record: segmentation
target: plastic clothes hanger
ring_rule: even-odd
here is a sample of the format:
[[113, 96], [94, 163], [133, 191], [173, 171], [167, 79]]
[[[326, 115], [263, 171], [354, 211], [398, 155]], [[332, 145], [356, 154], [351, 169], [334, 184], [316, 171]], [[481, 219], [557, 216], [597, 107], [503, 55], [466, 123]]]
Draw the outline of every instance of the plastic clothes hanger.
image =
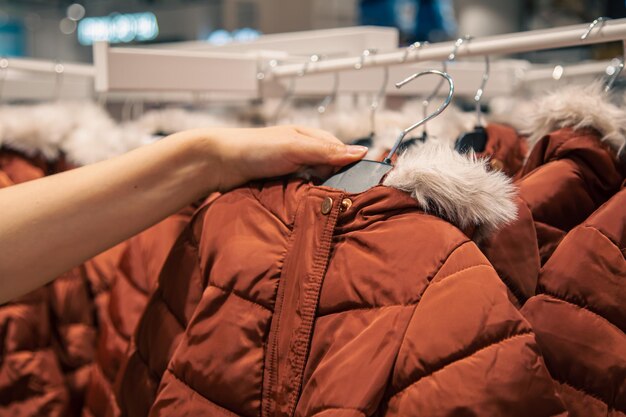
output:
[[[389, 67], [384, 67], [383, 81], [377, 94], [370, 105], [370, 132], [367, 136], [355, 140], [351, 144], [371, 147], [372, 145], [376, 130], [376, 113], [384, 101], [389, 77]], [[360, 63], [355, 65], [355, 69], [362, 69], [366, 57], [376, 53], [376, 50], [368, 49], [363, 52]]]
[[399, 83], [395, 84], [396, 88], [400, 88], [410, 82], [422, 76], [429, 74], [435, 74], [445, 79], [449, 85], [449, 91], [446, 99], [439, 108], [416, 123], [403, 130], [400, 134], [386, 158], [381, 162], [369, 160], [362, 160], [343, 168], [343, 169], [323, 183], [323, 186], [330, 187], [352, 193], [358, 193], [363, 192], [372, 187], [379, 184], [382, 178], [393, 168], [392, 159], [404, 139], [409, 133], [423, 124], [437, 116], [447, 108], [451, 101], [454, 93], [454, 84], [452, 79], [449, 74], [436, 70], [426, 70], [412, 75]]
[[[485, 70], [483, 73], [481, 84], [474, 97], [477, 118], [475, 127], [472, 131], [462, 134], [457, 140], [455, 144], [455, 149], [460, 153], [466, 153], [472, 150], [476, 152], [484, 152], [488, 139], [488, 135], [482, 120], [481, 101], [485, 87], [489, 79], [490, 71], [490, 63], [489, 56], [485, 55]], [[468, 37], [467, 40], [472, 39]]]

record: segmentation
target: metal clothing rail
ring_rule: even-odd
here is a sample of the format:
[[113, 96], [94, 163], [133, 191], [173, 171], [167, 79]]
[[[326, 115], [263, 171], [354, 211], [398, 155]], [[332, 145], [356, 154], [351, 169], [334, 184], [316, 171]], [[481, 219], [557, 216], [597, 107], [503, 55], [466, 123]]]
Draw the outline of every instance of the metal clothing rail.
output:
[[[626, 19], [607, 20], [590, 30], [590, 24], [576, 25], [544, 30], [531, 31], [473, 39], [460, 45], [456, 54], [457, 59], [462, 57], [509, 54], [586, 45], [626, 40]], [[404, 50], [388, 53], [383, 53], [372, 56], [365, 62], [361, 62], [361, 57], [356, 57], [324, 60], [316, 62], [307, 68], [306, 75], [352, 70], [360, 66], [364, 68], [392, 66], [421, 61], [445, 61], [453, 50], [455, 42], [444, 42], [425, 46], [408, 53]], [[302, 64], [279, 65], [272, 69], [267, 78], [280, 78], [298, 76], [302, 71]], [[590, 32], [584, 39], [580, 39], [586, 32]]]
[[0, 61], [0, 101], [21, 101], [63, 99], [88, 99], [93, 97], [94, 91], [94, 85], [95, 69], [92, 65], [45, 60], [17, 58], [8, 58], [2, 57]]
[[66, 63], [59, 61], [53, 61], [18, 58], [0, 58], [0, 71], [4, 70], [11, 71], [15, 70], [29, 72], [51, 74], [61, 74], [65, 76], [93, 78], [95, 75], [95, 69], [93, 65], [70, 63]]

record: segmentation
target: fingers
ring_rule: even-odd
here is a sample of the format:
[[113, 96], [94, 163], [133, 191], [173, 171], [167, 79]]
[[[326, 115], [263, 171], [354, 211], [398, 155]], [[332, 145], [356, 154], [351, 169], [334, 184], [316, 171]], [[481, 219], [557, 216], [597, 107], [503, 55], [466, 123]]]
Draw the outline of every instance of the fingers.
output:
[[359, 160], [363, 158], [367, 152], [368, 148], [361, 146], [346, 145], [334, 138], [325, 138], [302, 136], [294, 145], [293, 152], [294, 162], [300, 165], [310, 165], [315, 166], [319, 165], [336, 166], [343, 166]]
[[293, 126], [294, 130], [302, 135], [309, 136], [313, 138], [318, 138], [330, 140], [342, 143], [341, 141], [329, 132], [320, 129], [304, 126], [295, 125], [297, 126]]

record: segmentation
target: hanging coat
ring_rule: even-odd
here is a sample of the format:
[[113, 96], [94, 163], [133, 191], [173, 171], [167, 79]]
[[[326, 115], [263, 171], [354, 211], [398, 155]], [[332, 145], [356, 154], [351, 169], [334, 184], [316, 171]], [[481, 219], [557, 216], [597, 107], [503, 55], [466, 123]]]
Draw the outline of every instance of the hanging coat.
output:
[[216, 416], [339, 416], [401, 415], [552, 416], [564, 413], [530, 327], [507, 297], [506, 287], [466, 233], [487, 234], [515, 217], [513, 190], [505, 174], [487, 171], [486, 163], [469, 159], [434, 141], [408, 151], [381, 185], [359, 194], [350, 194], [297, 179], [252, 184], [222, 195], [199, 210], [172, 249], [159, 278], [159, 285], [141, 318], [128, 359], [123, 368], [117, 389], [123, 416], [209, 415]]
[[[66, 417], [70, 404], [70, 394], [58, 358], [58, 350], [53, 347], [53, 336], [49, 288], [45, 286], [0, 306], [0, 416], [15, 417], [39, 415]], [[0, 172], [7, 182], [7, 186], [43, 177], [46, 171], [47, 164], [43, 158], [29, 157], [21, 153], [5, 148], [0, 148]]]
[[540, 268], [549, 258], [564, 235], [583, 221], [617, 191], [624, 176], [624, 165], [618, 156], [626, 140], [626, 113], [610, 103], [596, 84], [586, 87], [567, 88], [539, 100], [535, 107], [536, 113], [528, 116], [531, 121], [529, 141], [530, 152], [523, 168], [518, 174], [517, 184], [519, 188], [518, 209], [518, 219], [502, 228], [495, 234], [481, 243], [481, 248], [511, 292], [512, 298], [519, 307], [535, 292]]
[[158, 275], [174, 242], [189, 221], [194, 211], [193, 206], [189, 207], [126, 241], [121, 255], [115, 278], [111, 283], [99, 324], [97, 344], [98, 352], [89, 384], [83, 416], [115, 416], [119, 414], [112, 388], [122, 360], [128, 348], [128, 344], [148, 300], [155, 288]]
[[544, 355], [550, 373], [558, 383], [561, 396], [572, 417], [626, 416], [626, 239], [626, 189], [621, 190], [583, 223], [568, 233], [543, 268], [540, 275], [536, 295], [530, 298], [523, 307], [522, 312], [532, 324], [537, 336], [537, 341]]

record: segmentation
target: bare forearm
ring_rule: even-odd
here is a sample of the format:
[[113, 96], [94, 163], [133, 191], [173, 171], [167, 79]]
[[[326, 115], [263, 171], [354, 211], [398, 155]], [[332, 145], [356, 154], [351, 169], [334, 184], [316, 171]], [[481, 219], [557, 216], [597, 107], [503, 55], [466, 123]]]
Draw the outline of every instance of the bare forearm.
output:
[[107, 161], [9, 188], [0, 191], [0, 303], [45, 283], [74, 266], [157, 222], [217, 187], [218, 179], [213, 173], [218, 170], [218, 158], [211, 156], [211, 138], [201, 139], [178, 135]]
[[304, 167], [314, 166], [324, 169], [346, 165], [363, 157], [366, 148], [344, 145], [327, 132], [295, 126], [255, 129], [202, 129], [182, 132], [117, 158], [61, 174], [0, 190], [0, 303], [33, 290], [89, 258], [141, 231], [212, 191], [225, 191], [252, 179], [285, 175]]

